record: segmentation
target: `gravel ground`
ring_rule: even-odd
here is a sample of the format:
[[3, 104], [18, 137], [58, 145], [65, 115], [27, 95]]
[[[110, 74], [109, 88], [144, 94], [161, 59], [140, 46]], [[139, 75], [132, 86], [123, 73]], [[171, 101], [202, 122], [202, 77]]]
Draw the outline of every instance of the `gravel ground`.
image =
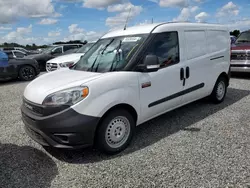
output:
[[219, 105], [213, 105], [204, 100], [193, 103], [157, 118], [137, 128], [137, 134], [129, 148], [117, 156], [107, 156], [91, 149], [87, 149], [79, 151], [64, 151], [58, 150], [46, 151], [27, 136], [24, 131], [20, 113], [21, 97], [27, 83], [19, 82], [0, 83], [0, 187], [4, 188], [23, 187], [21, 188], [56, 187], [153, 187], [196, 187], [203, 188], [230, 187], [245, 188], [250, 187], [250, 119], [249, 113], [250, 107], [250, 78], [232, 78], [225, 102]]

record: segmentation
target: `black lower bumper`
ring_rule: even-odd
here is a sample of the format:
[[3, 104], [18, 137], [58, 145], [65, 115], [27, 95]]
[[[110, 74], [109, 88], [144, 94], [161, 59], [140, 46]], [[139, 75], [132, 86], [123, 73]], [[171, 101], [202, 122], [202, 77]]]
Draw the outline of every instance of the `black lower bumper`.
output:
[[22, 119], [25, 125], [25, 129], [27, 134], [34, 140], [40, 144], [44, 146], [51, 146], [57, 148], [74, 149], [87, 147], [93, 145], [95, 133], [96, 128], [100, 118], [88, 116], [80, 114], [73, 110], [74, 109], [69, 108], [53, 115], [43, 117], [36, 115], [33, 113], [23, 105], [22, 105], [21, 109], [22, 113]]

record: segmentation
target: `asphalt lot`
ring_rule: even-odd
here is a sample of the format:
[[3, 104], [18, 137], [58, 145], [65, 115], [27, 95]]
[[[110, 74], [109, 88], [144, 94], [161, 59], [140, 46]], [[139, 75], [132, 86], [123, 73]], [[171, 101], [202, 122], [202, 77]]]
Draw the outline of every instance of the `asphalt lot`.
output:
[[20, 109], [22, 94], [27, 82], [14, 82], [0, 83], [0, 187], [6, 188], [21, 187], [25, 188], [30, 187], [42, 188], [47, 187], [169, 187], [207, 187], [211, 188], [222, 187], [250, 187], [250, 88], [250, 76], [243, 78], [232, 78], [225, 102], [219, 105], [214, 105], [205, 100], [196, 102], [161, 116], [137, 128], [137, 134], [133, 141], [128, 149], [116, 156], [107, 156], [91, 149], [76, 151], [62, 151], [58, 150], [46, 151], [27, 136], [24, 131], [20, 113]]

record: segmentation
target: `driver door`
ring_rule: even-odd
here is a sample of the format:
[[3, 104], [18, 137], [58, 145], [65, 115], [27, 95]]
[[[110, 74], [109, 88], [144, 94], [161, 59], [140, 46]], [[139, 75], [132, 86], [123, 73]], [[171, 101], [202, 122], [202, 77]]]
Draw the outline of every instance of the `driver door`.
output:
[[177, 107], [181, 105], [182, 101], [182, 97], [180, 93], [183, 91], [183, 82], [180, 77], [181, 71], [181, 66], [179, 46], [180, 46], [177, 32], [166, 32], [164, 33], [156, 34], [156, 35], [146, 51], [144, 57], [147, 55], [156, 55], [160, 61], [161, 67], [157, 72], [144, 73], [140, 73], [139, 80], [141, 104], [141, 111], [142, 123], [165, 112]]

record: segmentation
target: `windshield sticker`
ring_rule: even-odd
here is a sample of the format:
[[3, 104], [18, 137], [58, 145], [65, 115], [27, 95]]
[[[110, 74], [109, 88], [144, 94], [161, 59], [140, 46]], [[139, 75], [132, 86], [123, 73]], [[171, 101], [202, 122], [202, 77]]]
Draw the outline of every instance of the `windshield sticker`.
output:
[[122, 42], [136, 42], [140, 40], [142, 38], [140, 37], [127, 37], [125, 38], [124, 38]]

